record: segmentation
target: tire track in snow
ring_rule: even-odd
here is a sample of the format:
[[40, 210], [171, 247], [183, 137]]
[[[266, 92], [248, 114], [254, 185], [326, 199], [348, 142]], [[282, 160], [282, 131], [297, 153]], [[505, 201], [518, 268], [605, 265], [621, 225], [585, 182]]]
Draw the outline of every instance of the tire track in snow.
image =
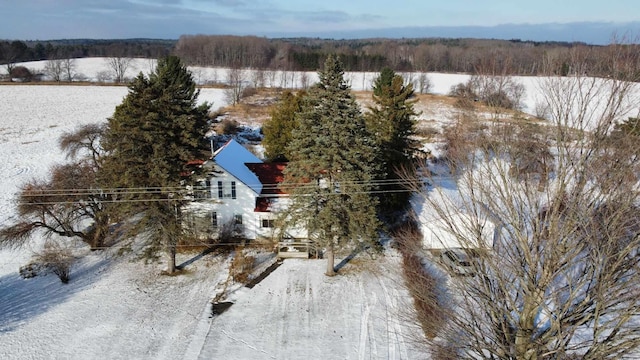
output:
[[[408, 359], [408, 354], [406, 344], [402, 332], [401, 325], [394, 315], [398, 315], [398, 309], [397, 300], [400, 295], [397, 290], [394, 289], [394, 296], [392, 297], [384, 283], [377, 275], [376, 277], [383, 291], [387, 305], [386, 309], [387, 325], [387, 331], [389, 350], [388, 359]], [[398, 349], [395, 348], [397, 344]]]
[[[359, 360], [365, 360], [366, 345], [368, 336], [368, 327], [370, 314], [371, 310], [369, 304], [367, 300], [363, 304], [364, 308], [361, 315], [360, 330], [359, 346], [358, 351], [358, 356]], [[361, 277], [359, 277], [358, 282], [360, 293], [363, 294], [363, 299], [367, 299], [366, 295]]]
[[376, 338], [375, 326], [371, 320], [371, 314], [375, 309], [378, 304], [377, 296], [375, 291], [371, 291], [371, 295], [369, 298], [366, 294], [363, 283], [362, 278], [359, 278], [359, 288], [363, 299], [365, 299], [364, 306], [361, 317], [359, 346], [358, 353], [358, 360], [364, 360], [367, 356], [367, 344], [370, 344], [369, 354], [369, 358], [375, 359], [379, 359]]
[[271, 359], [277, 359], [278, 357], [271, 355], [266, 351], [262, 349], [259, 349], [242, 339], [231, 336], [227, 331], [223, 329], [223, 330], [220, 331], [227, 337], [235, 342], [238, 342], [243, 344], [247, 347], [251, 349], [264, 354], [270, 358]]
[[282, 314], [283, 320], [276, 322], [278, 326], [275, 333], [275, 337], [274, 349], [277, 358], [280, 358], [282, 349], [286, 348], [288, 328], [288, 319], [290, 294], [295, 291], [295, 284], [293, 278], [289, 274], [290, 270], [285, 272], [287, 280], [286, 281], [286, 286], [283, 290], [283, 292], [280, 297], [280, 303], [276, 312]]

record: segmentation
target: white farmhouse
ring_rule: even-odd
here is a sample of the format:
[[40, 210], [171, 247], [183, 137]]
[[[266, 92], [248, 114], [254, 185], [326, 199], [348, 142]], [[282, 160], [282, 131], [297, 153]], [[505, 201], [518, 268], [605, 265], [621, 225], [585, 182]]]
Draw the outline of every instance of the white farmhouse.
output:
[[[201, 167], [206, 171], [204, 176], [194, 190], [194, 201], [184, 208], [186, 225], [201, 237], [216, 238], [223, 229], [230, 230], [236, 235], [246, 239], [273, 238], [276, 234], [275, 222], [280, 212], [286, 209], [289, 201], [288, 196], [278, 186], [283, 180], [283, 173], [286, 163], [264, 163], [243, 146], [234, 140], [230, 140], [213, 154], [212, 159], [206, 161]], [[303, 231], [287, 236], [293, 238], [306, 236]]]

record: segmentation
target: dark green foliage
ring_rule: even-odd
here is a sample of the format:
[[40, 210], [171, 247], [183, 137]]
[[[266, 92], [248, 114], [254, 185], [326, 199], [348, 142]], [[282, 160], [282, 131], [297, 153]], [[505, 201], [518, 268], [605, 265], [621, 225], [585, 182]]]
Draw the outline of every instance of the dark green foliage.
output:
[[384, 67], [381, 71], [379, 76], [374, 80], [373, 88], [373, 92], [375, 96], [382, 96], [384, 89], [390, 87], [392, 84], [393, 78], [396, 76], [394, 71], [388, 67]]
[[[104, 136], [103, 147], [107, 152], [100, 180], [106, 188], [116, 188], [118, 198], [122, 201], [119, 210], [122, 216], [143, 215], [140, 231], [145, 231], [152, 241], [166, 244], [170, 255], [175, 256], [175, 246], [179, 233], [179, 189], [185, 164], [189, 161], [202, 157], [203, 142], [207, 124], [208, 104], [198, 105], [197, 100], [199, 93], [190, 73], [177, 57], [171, 56], [159, 61], [156, 71], [147, 77], [142, 74], [138, 75], [129, 86], [129, 93], [110, 119]], [[170, 262], [169, 271], [173, 270]]]
[[[382, 165], [384, 177], [378, 179], [386, 184], [381, 187], [380, 200], [381, 208], [386, 214], [406, 207], [410, 194], [407, 187], [402, 185], [404, 176], [412, 175], [413, 168], [412, 163], [419, 149], [419, 143], [415, 138], [416, 113], [413, 108], [414, 101], [410, 100], [413, 95], [413, 89], [412, 84], [404, 85], [402, 77], [395, 74], [392, 70], [384, 68], [374, 83], [374, 93], [373, 97], [375, 104], [365, 118], [367, 127], [370, 133], [375, 134], [376, 145], [379, 150], [378, 162]], [[405, 172], [402, 176], [399, 171]]]
[[297, 125], [296, 116], [302, 109], [302, 102], [307, 93], [303, 91], [294, 94], [289, 91], [284, 91], [282, 98], [272, 109], [270, 113], [271, 118], [264, 123], [263, 130], [264, 138], [262, 142], [265, 148], [265, 155], [268, 160], [287, 160], [291, 157], [287, 151], [287, 147], [291, 140], [292, 136], [292, 131]]
[[333, 249], [357, 241], [376, 243], [376, 233], [379, 223], [376, 216], [376, 200], [371, 193], [374, 188], [373, 181], [376, 174], [375, 149], [371, 136], [367, 131], [360, 110], [343, 77], [343, 69], [340, 61], [330, 55], [325, 64], [324, 70], [319, 73], [320, 83], [311, 89], [303, 102], [302, 109], [297, 118], [299, 124], [292, 132], [292, 140], [287, 150], [291, 157], [285, 175], [286, 183], [291, 189], [293, 203], [290, 214], [292, 222], [308, 227], [311, 237], [327, 250], [327, 274], [333, 275]]

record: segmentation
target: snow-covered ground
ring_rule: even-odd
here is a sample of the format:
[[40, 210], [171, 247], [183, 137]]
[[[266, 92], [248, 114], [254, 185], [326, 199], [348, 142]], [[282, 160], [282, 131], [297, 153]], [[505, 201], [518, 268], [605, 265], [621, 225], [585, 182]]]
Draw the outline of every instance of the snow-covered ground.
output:
[[[262, 283], [252, 289], [241, 289], [231, 296], [236, 303], [227, 313], [211, 320], [209, 303], [228, 276], [228, 258], [218, 255], [179, 254], [178, 263], [186, 263], [186, 274], [169, 277], [160, 274], [163, 265], [134, 261], [133, 255], [115, 256], [110, 252], [91, 252], [78, 242], [75, 250], [80, 260], [72, 267], [70, 284], [64, 285], [52, 274], [24, 280], [18, 274], [19, 266], [26, 265], [42, 240], [36, 236], [30, 246], [17, 250], [0, 250], [0, 359], [133, 359], [218, 358], [241, 359], [274, 358], [315, 358], [328, 354], [327, 358], [362, 359], [367, 358], [394, 359], [423, 358], [409, 343], [422, 333], [407, 322], [405, 316], [411, 317], [411, 306], [401, 280], [390, 275], [397, 267], [397, 258], [392, 256], [370, 267], [389, 266], [374, 273], [351, 272], [349, 264], [343, 269], [344, 275], [333, 278], [323, 276], [323, 261], [296, 262], [288, 260]], [[0, 91], [0, 226], [8, 224], [15, 215], [15, 195], [21, 185], [33, 178], [44, 178], [52, 164], [65, 160], [57, 145], [59, 136], [83, 124], [105, 121], [127, 93], [127, 87], [107, 86], [49, 86], [2, 85]], [[202, 89], [200, 100], [214, 103], [214, 108], [225, 105], [223, 89]]]

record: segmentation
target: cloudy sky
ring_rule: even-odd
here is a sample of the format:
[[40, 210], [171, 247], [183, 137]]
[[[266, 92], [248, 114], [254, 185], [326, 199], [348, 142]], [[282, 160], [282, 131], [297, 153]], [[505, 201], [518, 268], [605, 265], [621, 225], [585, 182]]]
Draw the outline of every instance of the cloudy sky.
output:
[[[0, 23], [0, 38], [9, 39], [38, 40], [69, 38], [132, 38], [136, 37], [176, 39], [183, 34], [231, 34], [275, 37], [288, 36], [328, 36], [332, 37], [401, 36], [413, 37], [419, 29], [426, 36], [440, 36], [437, 31], [431, 35], [429, 30], [470, 27], [471, 34], [478, 29], [503, 25], [496, 30], [504, 38], [526, 37], [527, 32], [536, 32], [539, 24], [565, 35], [567, 41], [583, 41], [584, 31], [566, 28], [566, 23], [588, 23], [590, 29], [596, 28], [610, 37], [612, 29], [634, 30], [640, 17], [640, 0], [380, 0], [18, 0], [0, 0], [0, 7], [7, 10]], [[518, 32], [514, 30], [513, 25], [519, 25]], [[515, 31], [514, 35], [524, 36], [510, 36], [509, 31]]]

